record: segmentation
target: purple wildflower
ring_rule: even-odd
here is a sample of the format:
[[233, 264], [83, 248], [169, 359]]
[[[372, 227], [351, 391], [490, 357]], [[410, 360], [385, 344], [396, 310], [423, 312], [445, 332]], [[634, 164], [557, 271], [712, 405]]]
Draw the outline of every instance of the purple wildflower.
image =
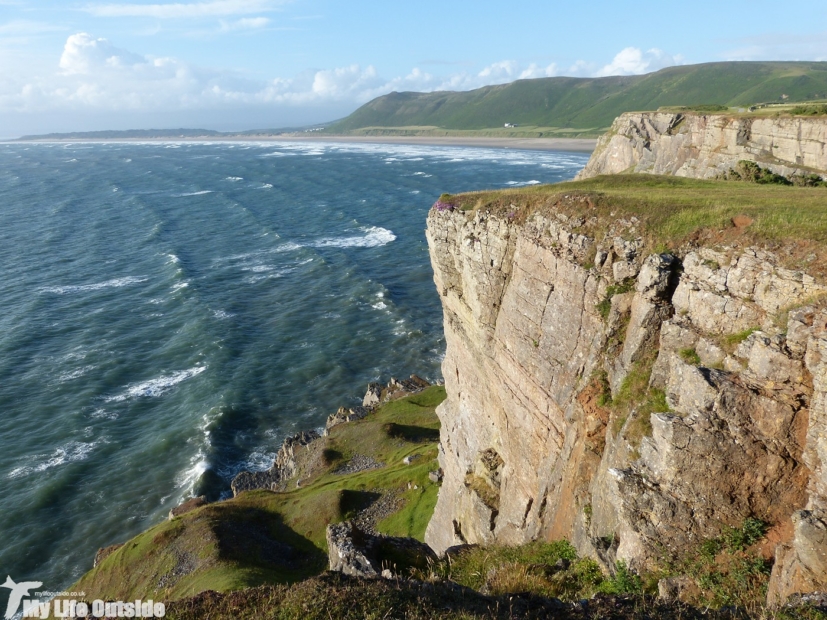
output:
[[438, 200], [434, 203], [433, 208], [438, 211], [454, 211], [455, 209], [454, 205]]

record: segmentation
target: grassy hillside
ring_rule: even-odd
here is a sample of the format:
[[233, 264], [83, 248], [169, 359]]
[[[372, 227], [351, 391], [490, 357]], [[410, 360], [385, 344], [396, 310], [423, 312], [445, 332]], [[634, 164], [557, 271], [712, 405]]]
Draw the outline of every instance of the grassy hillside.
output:
[[467, 92], [393, 93], [378, 98], [364, 105], [348, 117], [325, 128], [328, 133], [352, 132], [364, 128], [419, 127], [440, 128], [446, 130], [479, 130], [500, 127], [507, 123], [544, 128], [578, 129], [592, 135], [600, 134], [620, 113], [639, 110], [654, 110], [662, 106], [691, 106], [709, 104], [744, 106], [762, 102], [778, 101], [786, 94], [786, 101], [803, 101], [827, 98], [827, 62], [723, 62], [667, 68], [647, 75], [597, 78], [556, 77], [517, 81], [509, 84], [486, 87]]
[[[435, 505], [438, 486], [428, 480], [428, 471], [435, 469], [439, 423], [433, 409], [446, 397], [444, 387], [434, 386], [414, 395], [389, 403], [365, 419], [333, 427], [318, 450], [315, 462], [308, 465], [285, 494], [262, 490], [245, 492], [230, 500], [210, 504], [159, 524], [121, 546], [80, 579], [72, 590], [86, 592], [88, 600], [98, 598], [110, 600], [142, 598], [171, 601], [209, 590], [224, 592], [266, 584], [291, 583], [319, 573], [327, 569], [326, 525], [355, 517], [377, 500], [388, 497], [387, 508], [374, 518], [377, 532], [422, 539]], [[340, 469], [358, 455], [383, 463], [383, 467], [343, 474]], [[404, 457], [419, 455], [410, 466], [403, 463]]]

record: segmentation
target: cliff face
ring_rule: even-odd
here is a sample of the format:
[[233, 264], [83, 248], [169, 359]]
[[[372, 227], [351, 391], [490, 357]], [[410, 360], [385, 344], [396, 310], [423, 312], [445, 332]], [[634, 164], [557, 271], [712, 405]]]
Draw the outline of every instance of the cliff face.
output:
[[649, 112], [623, 114], [615, 120], [609, 132], [600, 138], [591, 159], [577, 178], [583, 179], [603, 174], [614, 174], [622, 172], [639, 172], [699, 178], [712, 178], [733, 168], [740, 159], [753, 161], [779, 175], [814, 174], [827, 178], [827, 117], [811, 117], [756, 118], [693, 114]]
[[[776, 255], [754, 247], [695, 248], [680, 257], [651, 251], [635, 218], [604, 221], [590, 214], [589, 198], [572, 195], [524, 221], [512, 214], [434, 208], [429, 215], [427, 233], [437, 288], [442, 297], [447, 348], [443, 369], [448, 398], [437, 410], [442, 424], [439, 459], [445, 478], [425, 540], [439, 552], [461, 543], [519, 543], [539, 538], [572, 540], [579, 550], [611, 565], [620, 558], [636, 569], [650, 568], [667, 558], [694, 553], [701, 542], [752, 516], [772, 525], [769, 539], [778, 543], [770, 600], [827, 587], [827, 312], [818, 300], [827, 290], [807, 274], [783, 269]], [[636, 388], [645, 402], [619, 407]]]

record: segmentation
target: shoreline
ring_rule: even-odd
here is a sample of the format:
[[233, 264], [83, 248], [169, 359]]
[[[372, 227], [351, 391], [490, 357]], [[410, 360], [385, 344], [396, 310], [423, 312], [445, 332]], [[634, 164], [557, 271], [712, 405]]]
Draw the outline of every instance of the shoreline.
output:
[[574, 138], [525, 138], [409, 136], [285, 136], [240, 136], [216, 137], [212, 136], [196, 137], [120, 138], [62, 138], [0, 141], [7, 144], [56, 143], [156, 143], [253, 142], [288, 142], [350, 143], [461, 147], [496, 148], [522, 150], [592, 152], [596, 145], [597, 139]]

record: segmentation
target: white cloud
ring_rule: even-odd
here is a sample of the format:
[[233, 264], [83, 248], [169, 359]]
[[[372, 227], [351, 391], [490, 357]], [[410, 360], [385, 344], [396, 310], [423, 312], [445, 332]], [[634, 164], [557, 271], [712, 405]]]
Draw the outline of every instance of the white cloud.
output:
[[220, 21], [221, 30], [225, 32], [243, 30], [254, 30], [267, 27], [271, 22], [270, 18], [262, 17], [257, 17], [253, 18], [243, 18], [232, 22], [228, 22], [223, 20]]
[[12, 36], [33, 35], [59, 31], [64, 31], [68, 28], [47, 23], [27, 20], [13, 20], [0, 25], [0, 35], [7, 36]]
[[681, 56], [672, 56], [656, 48], [651, 49], [644, 52], [640, 48], [627, 47], [616, 54], [611, 62], [595, 73], [595, 77], [618, 75], [635, 75], [655, 71], [670, 66], [681, 64], [683, 60]]
[[272, 0], [212, 0], [206, 2], [159, 4], [137, 4], [133, 3], [89, 5], [83, 9], [95, 16], [106, 17], [148, 17], [160, 19], [189, 18], [241, 15], [268, 11], [274, 9], [275, 5], [285, 3], [284, 1], [276, 2]]
[[559, 72], [556, 63], [552, 63], [545, 67], [541, 67], [533, 63], [520, 73], [519, 79], [530, 79], [546, 77], [553, 77], [559, 75]]
[[65, 75], [78, 74], [90, 74], [95, 69], [106, 67], [118, 69], [136, 66], [146, 61], [143, 57], [115, 47], [108, 40], [101, 38], [96, 39], [86, 33], [79, 33], [70, 36], [67, 40], [59, 64]]
[[[53, 119], [82, 115], [91, 119], [117, 118], [124, 124], [128, 118], [171, 118], [175, 115], [191, 123], [209, 113], [214, 118], [236, 119], [236, 123], [254, 123], [256, 118], [297, 118], [306, 123], [343, 116], [362, 103], [393, 91], [420, 91], [465, 90], [522, 79], [554, 76], [560, 73], [557, 64], [526, 64], [511, 60], [495, 62], [477, 71], [460, 71], [439, 76], [415, 67], [407, 74], [388, 79], [381, 76], [375, 67], [355, 64], [320, 70], [308, 70], [292, 77], [267, 80], [248, 79], [238, 72], [196, 66], [175, 58], [142, 55], [118, 47], [108, 40], [85, 33], [76, 33], [67, 38], [58, 64], [34, 72], [17, 70], [14, 62], [0, 62], [0, 117], [11, 118], [12, 114]], [[628, 47], [596, 73], [638, 72], [655, 68], [676, 58], [656, 51], [643, 52]], [[269, 26], [267, 18], [251, 17], [227, 21], [226, 28], [249, 29]], [[595, 66], [578, 62], [573, 68], [584, 75], [595, 74]]]

